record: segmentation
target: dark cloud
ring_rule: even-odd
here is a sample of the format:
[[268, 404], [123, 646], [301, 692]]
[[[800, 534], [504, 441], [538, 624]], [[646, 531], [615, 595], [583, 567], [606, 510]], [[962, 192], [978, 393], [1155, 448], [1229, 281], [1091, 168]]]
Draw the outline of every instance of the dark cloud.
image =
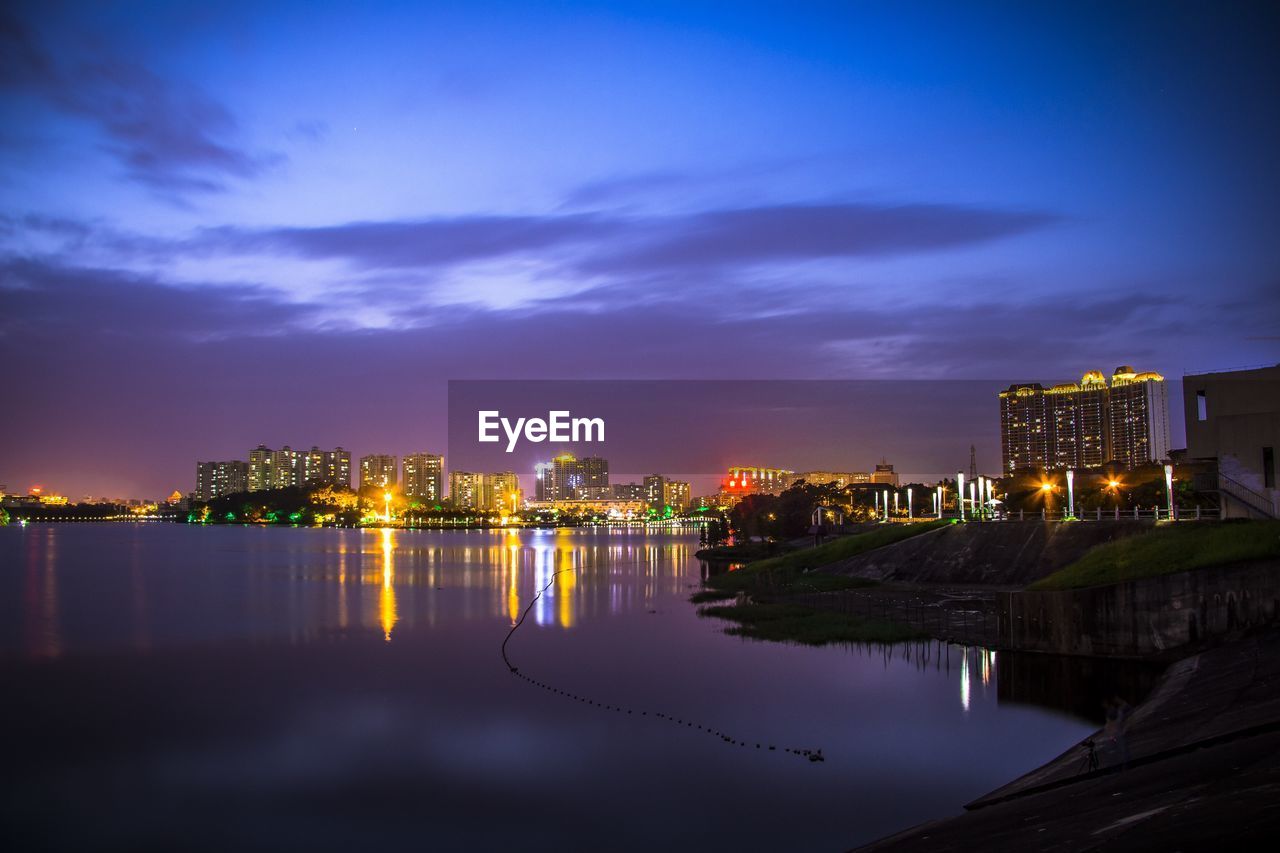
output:
[[1051, 224], [1059, 218], [1042, 212], [1024, 212], [933, 204], [900, 205], [832, 204], [824, 205], [786, 205], [709, 211], [658, 223], [658, 237], [633, 248], [597, 257], [586, 265], [592, 270], [631, 271], [661, 268], [698, 267], [829, 258], [877, 256], [941, 250], [982, 243], [1031, 231]]
[[59, 111], [94, 124], [105, 136], [105, 147], [120, 161], [129, 177], [170, 196], [221, 190], [228, 178], [243, 179], [255, 178], [281, 160], [280, 155], [247, 151], [234, 142], [239, 128], [233, 114], [223, 105], [196, 88], [167, 81], [136, 62], [112, 56], [90, 55], [63, 58], [46, 49], [30, 29], [12, 15], [0, 15], [0, 87], [12, 94], [22, 94], [41, 99]]
[[[339, 259], [367, 269], [431, 268], [533, 252], [546, 260], [565, 260], [568, 269], [587, 274], [631, 275], [655, 271], [941, 251], [1013, 236], [1052, 224], [1058, 218], [1050, 214], [930, 204], [891, 206], [852, 204], [792, 205], [716, 210], [676, 216], [621, 216], [602, 213], [520, 216], [471, 216], [411, 221], [358, 222], [322, 227], [250, 229], [227, 227], [205, 229], [189, 240], [167, 244], [167, 252], [218, 254], [271, 253], [314, 259]], [[166, 252], [166, 244], [153, 244], [156, 252]]]
[[363, 222], [308, 228], [243, 229], [231, 227], [207, 229], [189, 241], [170, 247], [174, 249], [221, 253], [273, 253], [315, 259], [341, 259], [369, 269], [408, 268], [428, 268], [502, 257], [513, 253], [550, 250], [608, 238], [624, 229], [623, 223], [589, 214], [558, 216], [474, 216], [416, 221]]
[[208, 341], [281, 334], [315, 325], [317, 317], [315, 308], [287, 302], [274, 293], [249, 284], [172, 287], [147, 276], [112, 270], [73, 268], [33, 259], [11, 258], [0, 261], [0, 337], [65, 342], [90, 337], [132, 338], [154, 342], [165, 339]]

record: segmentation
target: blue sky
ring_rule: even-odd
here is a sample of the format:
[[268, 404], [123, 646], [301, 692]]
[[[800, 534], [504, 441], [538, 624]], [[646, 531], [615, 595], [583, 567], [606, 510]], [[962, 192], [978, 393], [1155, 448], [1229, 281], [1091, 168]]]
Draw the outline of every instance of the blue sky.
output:
[[[59, 481], [70, 491], [184, 488], [194, 458], [243, 454], [243, 445], [324, 442], [400, 453], [444, 440], [420, 424], [449, 377], [903, 377], [1059, 380], [1124, 363], [1169, 374], [1280, 361], [1278, 223], [1280, 123], [1279, 17], [1271, 4], [468, 3], [15, 4], [0, 21], [0, 349], [28, 424], [6, 423], [0, 482]], [[102, 439], [123, 449], [105, 471], [65, 452]], [[341, 394], [383, 415], [377, 427], [359, 406], [324, 411]], [[158, 454], [138, 423], [166, 425]], [[121, 362], [148, 377], [119, 375]]]

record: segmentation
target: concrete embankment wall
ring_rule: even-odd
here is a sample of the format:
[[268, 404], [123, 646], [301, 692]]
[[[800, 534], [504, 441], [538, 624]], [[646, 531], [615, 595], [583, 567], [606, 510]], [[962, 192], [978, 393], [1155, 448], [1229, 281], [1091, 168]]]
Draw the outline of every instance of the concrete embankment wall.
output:
[[1076, 590], [1001, 592], [998, 600], [999, 645], [1004, 648], [1069, 655], [1142, 656], [1166, 652], [1248, 628], [1275, 622], [1280, 615], [1280, 560], [1266, 560], [1136, 580], [1114, 585]]
[[1040, 521], [968, 523], [951, 525], [852, 558], [823, 569], [831, 572], [884, 581], [1002, 586], [1025, 586], [1073, 562], [1094, 546], [1151, 530], [1153, 521], [1117, 520], [1061, 523]]

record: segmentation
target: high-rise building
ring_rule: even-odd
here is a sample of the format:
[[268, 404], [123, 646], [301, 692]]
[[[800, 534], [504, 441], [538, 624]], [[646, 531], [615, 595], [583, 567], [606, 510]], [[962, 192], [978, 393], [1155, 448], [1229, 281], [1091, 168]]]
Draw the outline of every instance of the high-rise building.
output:
[[248, 490], [253, 491], [300, 486], [327, 485], [349, 488], [351, 471], [350, 453], [340, 447], [330, 450], [323, 450], [314, 446], [308, 451], [294, 451], [288, 445], [276, 450], [260, 445], [249, 452], [248, 471]]
[[1038, 383], [1013, 385], [1000, 393], [1002, 459], [1006, 472], [1027, 468], [1051, 469], [1097, 467], [1110, 462], [1129, 468], [1166, 458], [1169, 450], [1167, 402], [1163, 376], [1155, 373], [1136, 374], [1128, 365], [1116, 369], [1109, 388], [1101, 371], [1086, 372], [1079, 383], [1061, 383], [1046, 389]]
[[486, 495], [486, 502], [484, 508], [504, 513], [513, 513], [519, 510], [523, 502], [523, 497], [517, 473], [510, 471], [486, 475], [485, 491]]
[[360, 457], [360, 489], [370, 486], [381, 489], [391, 489], [397, 484], [397, 462], [395, 456], [382, 454], [373, 454]]
[[477, 472], [451, 471], [449, 476], [450, 490], [449, 498], [457, 508], [479, 509], [486, 509], [485, 480], [485, 475]]
[[1006, 471], [1024, 468], [1046, 467], [1048, 459], [1048, 428], [1046, 423], [1045, 394], [1043, 386], [1036, 383], [1015, 385], [1000, 393], [1001, 429], [1001, 447]]
[[656, 474], [644, 477], [642, 482], [643, 494], [643, 499], [649, 509], [661, 509], [665, 498], [665, 477]]
[[443, 480], [443, 456], [425, 453], [416, 453], [404, 456], [402, 461], [403, 483], [403, 492], [407, 497], [420, 499], [429, 503], [437, 503], [444, 499]]
[[1170, 437], [1167, 406], [1167, 390], [1163, 376], [1153, 372], [1135, 373], [1132, 367], [1122, 365], [1112, 376], [1109, 399], [1109, 425], [1111, 449], [1108, 459], [1127, 469], [1167, 458], [1170, 450]]
[[612, 496], [609, 491], [608, 461], [600, 457], [586, 457], [579, 459], [570, 453], [564, 453], [553, 458], [550, 462], [535, 465], [535, 494], [538, 501], [552, 501], [582, 499], [584, 494]]
[[302, 455], [302, 484], [307, 485], [327, 485], [338, 487], [350, 488], [350, 453], [339, 446], [333, 450], [322, 450], [314, 445], [306, 454]]
[[200, 501], [209, 501], [224, 495], [240, 493], [248, 491], [248, 463], [237, 460], [197, 462], [195, 498]]
[[305, 465], [306, 453], [292, 450], [287, 444], [282, 449], [271, 451], [271, 488], [284, 488], [302, 485], [305, 471]]
[[666, 480], [663, 485], [663, 498], [664, 506], [670, 507], [674, 510], [683, 510], [689, 506], [691, 499], [690, 483], [684, 481]]
[[615, 501], [632, 502], [646, 502], [646, 489], [644, 483], [636, 483], [616, 483], [611, 486], [612, 497]]
[[248, 491], [260, 491], [272, 488], [272, 476], [271, 472], [272, 458], [272, 451], [263, 444], [250, 451], [248, 466]]
[[555, 465], [551, 462], [543, 462], [535, 464], [535, 499], [540, 502], [551, 501], [555, 499]]

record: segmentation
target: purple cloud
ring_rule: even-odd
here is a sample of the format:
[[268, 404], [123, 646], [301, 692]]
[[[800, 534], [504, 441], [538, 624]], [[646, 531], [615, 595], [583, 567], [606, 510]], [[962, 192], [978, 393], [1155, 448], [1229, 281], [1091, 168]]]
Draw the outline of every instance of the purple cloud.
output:
[[124, 166], [127, 176], [174, 198], [191, 191], [204, 192], [222, 190], [228, 178], [247, 179], [257, 177], [283, 160], [280, 154], [251, 152], [235, 144], [238, 122], [225, 106], [198, 89], [165, 80], [138, 63], [107, 55], [64, 61], [47, 50], [23, 23], [11, 16], [0, 16], [0, 88], [12, 94], [21, 94], [40, 99], [62, 113], [85, 120], [98, 128], [105, 138], [105, 148]]

